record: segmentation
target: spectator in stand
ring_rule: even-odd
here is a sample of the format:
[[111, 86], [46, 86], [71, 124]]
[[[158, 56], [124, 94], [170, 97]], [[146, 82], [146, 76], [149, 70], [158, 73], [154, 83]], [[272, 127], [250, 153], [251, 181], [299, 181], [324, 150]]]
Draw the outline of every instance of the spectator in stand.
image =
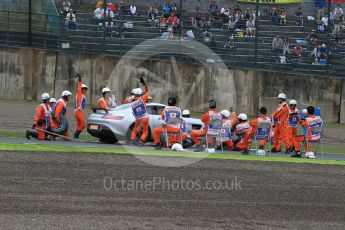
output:
[[104, 9], [99, 7], [95, 9], [94, 14], [94, 21], [95, 25], [98, 25], [103, 22], [104, 18]]
[[239, 11], [242, 15], [242, 11], [238, 5], [235, 5], [233, 9], [232, 15], [235, 16]]
[[314, 29], [307, 35], [306, 39], [310, 42], [311, 45], [315, 45], [315, 41], [316, 42], [318, 41], [318, 37], [315, 31], [315, 29]]
[[114, 24], [113, 19], [114, 21], [114, 15], [113, 13], [109, 8], [106, 13], [107, 14], [105, 22], [106, 28], [106, 32], [107, 36], [112, 37], [112, 35]]
[[297, 44], [293, 49], [293, 51], [294, 63], [301, 63], [302, 61], [303, 48], [302, 48], [300, 44]]
[[244, 20], [248, 21], [251, 17], [252, 19], [252, 12], [250, 8], [246, 8], [245, 12], [244, 13], [244, 17], [243, 15]]
[[280, 25], [286, 25], [287, 21], [286, 19], [287, 17], [286, 13], [284, 8], [282, 8], [279, 15], [279, 19]]
[[301, 6], [300, 8], [299, 6], [295, 13], [296, 23], [296, 25], [301, 26], [303, 26], [303, 14]]
[[230, 16], [230, 18], [228, 28], [230, 34], [234, 34], [236, 27], [236, 23], [235, 18], [234, 16]]
[[175, 16], [176, 15], [178, 18], [179, 16], [177, 3], [176, 2], [172, 2], [174, 3], [171, 5], [172, 14], [173, 12]]
[[75, 12], [71, 9], [70, 9], [68, 14], [66, 15], [65, 28], [69, 30], [76, 30], [77, 28], [76, 17]]
[[282, 52], [283, 46], [283, 40], [279, 35], [275, 35], [277, 36], [273, 39], [272, 44], [273, 57], [276, 62], [278, 62], [283, 51]]
[[328, 23], [329, 19], [327, 14], [325, 14], [324, 16], [323, 14], [321, 21], [321, 25], [318, 27], [321, 32], [326, 31], [328, 28]]
[[291, 54], [290, 45], [289, 39], [288, 38], [284, 38], [283, 45], [283, 56], [287, 57], [286, 56], [286, 54], [289, 55]]
[[202, 39], [205, 44], [208, 45], [210, 41], [212, 34], [213, 33], [209, 32], [207, 28], [206, 28], [204, 32], [202, 34]]
[[327, 49], [326, 44], [321, 44], [323, 45], [317, 45], [319, 46], [315, 47], [311, 54], [311, 56], [316, 60], [312, 63], [315, 64], [326, 64], [326, 60], [328, 56], [328, 52]]
[[213, 29], [221, 29], [222, 27], [222, 21], [220, 11], [218, 10], [216, 14], [216, 16], [214, 16], [214, 17], [210, 19], [211, 27]]
[[211, 0], [211, 2], [209, 6], [209, 10], [210, 18], [216, 17], [217, 13], [217, 12], [219, 8], [216, 2], [216, 0]]
[[230, 53], [234, 53], [232, 52], [235, 51], [235, 44], [234, 37], [231, 33], [230, 36], [226, 41], [225, 46], [224, 44], [224, 48], [228, 48], [230, 52]]
[[171, 13], [170, 17], [168, 18], [167, 23], [172, 25], [172, 27], [177, 28], [177, 27], [179, 24], [179, 20], [175, 15], [174, 13]]
[[278, 11], [276, 7], [273, 7], [271, 13], [271, 21], [275, 24], [277, 24], [278, 20]]
[[230, 12], [230, 10], [226, 4], [221, 10], [220, 13], [221, 20], [222, 22], [222, 26], [227, 27], [229, 22]]
[[246, 23], [246, 32], [247, 36], [252, 37], [255, 35], [255, 23], [251, 17]]
[[228, 5], [224, 5], [224, 6], [221, 10], [221, 14], [223, 14], [229, 17], [230, 15], [230, 8], [229, 10]]
[[342, 9], [340, 4], [337, 4], [337, 5], [334, 10], [334, 16], [338, 16], [340, 21], [344, 21], [344, 13], [343, 9]]
[[71, 4], [69, 0], [64, 0], [62, 6], [63, 4], [63, 12], [62, 12], [64, 15], [65, 16], [68, 14], [71, 6]]
[[163, 6], [163, 12], [164, 18], [169, 18], [170, 14], [171, 16], [172, 11], [171, 6], [169, 2], [166, 2]]
[[130, 6], [130, 14], [133, 16], [138, 16], [137, 8], [135, 4], [134, 3], [133, 1], [132, 4]]
[[196, 7], [193, 14], [192, 21], [192, 26], [196, 27], [197, 28], [201, 27], [202, 14], [200, 8], [201, 7]]
[[156, 8], [153, 6], [152, 5], [150, 12], [148, 14], [148, 21], [151, 26], [152, 27], [156, 26], [158, 23], [158, 19], [156, 11]]
[[332, 32], [334, 35], [339, 34], [341, 33], [340, 22], [339, 16], [337, 15], [335, 15], [333, 21], [333, 25], [334, 27]]
[[242, 22], [242, 14], [239, 10], [235, 15], [236, 28], [239, 29], [245, 29], [245, 23]]
[[315, 6], [317, 9], [317, 15], [316, 20], [317, 24], [321, 24], [321, 18], [324, 13], [324, 9], [326, 5], [326, 1], [324, 0], [315, 0]]
[[111, 29], [112, 30], [114, 18], [114, 14], [112, 10], [109, 8], [107, 8], [106, 15], [106, 24], [107, 28]]
[[120, 2], [120, 7], [119, 11], [120, 11], [124, 14], [122, 15], [127, 15], [127, 8], [126, 3], [122, 0]]
[[107, 4], [107, 8], [112, 10], [114, 13], [117, 12], [117, 7], [118, 9], [117, 4], [110, 2]]
[[203, 30], [211, 26], [210, 25], [208, 18], [207, 20], [207, 17], [203, 17], [201, 23], [201, 25]]

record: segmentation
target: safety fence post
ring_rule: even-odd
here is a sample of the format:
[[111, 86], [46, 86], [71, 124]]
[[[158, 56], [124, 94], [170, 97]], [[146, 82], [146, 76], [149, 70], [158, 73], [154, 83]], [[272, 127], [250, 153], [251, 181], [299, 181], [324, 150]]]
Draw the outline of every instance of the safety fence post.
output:
[[255, 25], [256, 29], [255, 34], [255, 62], [254, 60], [255, 64], [255, 68], [257, 68], [258, 57], [257, 52], [258, 54], [258, 41], [259, 25], [258, 13], [259, 9], [259, 0], [256, 0], [256, 4], [255, 9], [256, 10], [255, 15]]
[[28, 15], [29, 13], [28, 18], [28, 46], [31, 47], [32, 45], [32, 0], [29, 0], [28, 11]]

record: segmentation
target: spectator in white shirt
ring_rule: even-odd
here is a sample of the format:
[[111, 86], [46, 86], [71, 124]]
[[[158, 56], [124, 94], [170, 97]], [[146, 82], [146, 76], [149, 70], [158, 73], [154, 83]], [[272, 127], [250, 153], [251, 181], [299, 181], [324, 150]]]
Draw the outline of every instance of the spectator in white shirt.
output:
[[137, 14], [137, 9], [134, 3], [133, 2], [130, 6], [130, 13], [132, 16], [136, 16]]
[[328, 15], [323, 15], [322, 19], [321, 20], [321, 26], [320, 30], [322, 31], [326, 30], [328, 26], [328, 20], [329, 22], [328, 17]]
[[224, 5], [224, 6], [221, 10], [221, 14], [223, 14], [227, 16], [230, 16], [230, 8], [229, 10], [228, 5]]
[[111, 27], [113, 26], [114, 14], [112, 10], [108, 8], [106, 12], [106, 25], [107, 27]]
[[74, 30], [77, 29], [76, 16], [72, 9], [70, 9], [69, 13], [66, 15], [65, 28], [70, 30]]
[[98, 25], [103, 22], [104, 18], [104, 9], [103, 9], [99, 7], [94, 11], [94, 16], [95, 24]]
[[334, 10], [334, 16], [338, 16], [341, 21], [344, 20], [344, 13], [343, 9], [342, 9], [340, 4], [337, 4], [336, 8]]
[[253, 37], [255, 34], [255, 23], [251, 17], [246, 23], [246, 32], [247, 36]]
[[69, 12], [71, 5], [70, 1], [66, 0], [64, 0], [63, 3], [63, 14], [66, 16]]

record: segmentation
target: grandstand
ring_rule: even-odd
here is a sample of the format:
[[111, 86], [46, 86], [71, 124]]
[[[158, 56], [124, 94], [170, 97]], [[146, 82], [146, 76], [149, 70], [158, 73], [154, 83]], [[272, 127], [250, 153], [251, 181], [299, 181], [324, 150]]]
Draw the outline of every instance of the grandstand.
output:
[[[309, 13], [304, 15], [304, 21], [303, 26], [297, 25], [294, 12], [297, 7], [301, 6], [311, 12], [316, 12], [311, 2], [306, 1], [302, 4], [284, 5], [288, 12], [286, 25], [272, 24], [271, 15], [264, 13], [271, 7], [270, 5], [238, 4], [243, 10], [248, 6], [253, 10], [257, 9], [256, 28], [255, 36], [251, 37], [245, 36], [245, 29], [238, 29], [232, 35], [227, 28], [219, 29], [208, 28], [207, 31], [214, 36], [213, 44], [203, 51], [207, 54], [211, 48], [229, 68], [244, 69], [255, 69], [267, 71], [292, 73], [303, 75], [338, 77], [345, 78], [345, 43], [335, 42], [335, 36], [332, 32], [332, 28], [323, 32], [319, 31], [315, 20], [307, 20]], [[76, 12], [77, 24], [77, 30], [67, 30], [64, 26], [65, 21], [64, 16], [60, 12], [61, 8], [61, 1], [45, 0], [35, 0], [31, 10], [31, 30], [28, 29], [29, 8], [28, 4], [29, 0], [5, 0], [0, 6], [0, 45], [14, 47], [31, 47], [57, 51], [63, 51], [115, 56], [122, 56], [132, 48], [147, 40], [162, 40], [162, 32], [166, 31], [158, 26], [152, 28], [147, 20], [147, 13], [151, 3], [155, 2], [160, 10], [164, 1], [141, 1], [137, 3], [137, 8], [140, 13], [139, 17], [126, 15], [118, 22], [114, 22], [112, 33], [108, 34], [105, 22], [100, 25], [94, 23], [95, 1], [72, 1], [72, 8]], [[295, 61], [291, 55], [283, 61], [279, 60], [282, 53], [276, 58], [272, 49], [272, 40], [277, 34], [290, 40], [290, 49], [296, 46], [298, 41], [306, 41], [306, 37], [315, 28], [320, 43], [326, 44], [328, 55], [325, 63], [315, 63], [311, 54], [314, 48], [309, 44], [301, 43], [304, 51], [299, 61]], [[205, 43], [203, 36], [204, 29], [191, 26], [191, 19], [196, 1], [178, 1], [178, 13], [183, 25], [174, 29], [174, 39], [164, 41], [175, 47], [176, 61], [193, 62], [192, 58], [184, 58], [187, 53], [189, 57], [193, 57], [193, 47], [189, 48], [181, 46], [181, 42], [188, 43], [188, 39], [181, 40], [179, 37], [184, 29], [187, 31], [192, 30], [195, 36], [195, 40], [201, 43]], [[165, 51], [152, 45], [152, 52], [158, 53], [151, 58], [159, 60], [169, 58], [170, 54], [166, 56]], [[204, 15], [208, 16], [206, 0], [199, 4]], [[133, 28], [124, 28], [123, 24], [127, 22], [133, 23]], [[326, 6], [326, 11], [334, 8], [334, 3]], [[229, 48], [225, 45], [230, 39], [233, 47]], [[338, 36], [345, 37], [345, 28], [344, 28]], [[231, 9], [236, 2], [228, 4]], [[211, 53], [208, 59], [213, 59]], [[128, 5], [132, 1], [126, 1]], [[315, 17], [314, 13], [309, 14]]]

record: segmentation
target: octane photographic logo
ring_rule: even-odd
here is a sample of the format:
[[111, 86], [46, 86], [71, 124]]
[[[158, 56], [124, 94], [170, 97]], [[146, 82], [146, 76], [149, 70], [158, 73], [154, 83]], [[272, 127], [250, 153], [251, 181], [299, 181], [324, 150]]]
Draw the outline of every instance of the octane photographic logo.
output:
[[[171, 96], [175, 96], [179, 99], [177, 104], [182, 110], [187, 109], [191, 111], [206, 111], [208, 107], [208, 100], [222, 97], [226, 97], [234, 107], [234, 83], [230, 82], [231, 88], [225, 88], [220, 79], [218, 70], [227, 70], [226, 66], [220, 57], [208, 47], [204, 44], [193, 40], [187, 40], [176, 37], [172, 40], [164, 40], [160, 37], [152, 39], [147, 40], [135, 46], [124, 55], [117, 63], [111, 74], [108, 84], [117, 95], [115, 96], [124, 98], [130, 94], [132, 88], [142, 87], [138, 82], [139, 78], [143, 76], [149, 87], [149, 93], [153, 98], [153, 102], [167, 104], [167, 99]], [[193, 157], [156, 157], [138, 154], [140, 147], [124, 146], [129, 153], [133, 153], [136, 157], [147, 163], [157, 166], [168, 167], [180, 167], [192, 164], [208, 156], [206, 152], [201, 154], [199, 153], [193, 153]], [[153, 127], [159, 127], [161, 110], [155, 115], [150, 115], [150, 132], [152, 137], [153, 131]], [[185, 62], [191, 62], [196, 63], [195, 71], [190, 71], [189, 74], [184, 73], [181, 65]], [[142, 148], [143, 152], [151, 151], [154, 154], [153, 146]], [[184, 149], [185, 152], [192, 154], [193, 149]], [[162, 61], [153, 63], [152, 60]], [[179, 62], [175, 60], [182, 60], [183, 57], [183, 61]], [[122, 95], [117, 92], [122, 92]]]

